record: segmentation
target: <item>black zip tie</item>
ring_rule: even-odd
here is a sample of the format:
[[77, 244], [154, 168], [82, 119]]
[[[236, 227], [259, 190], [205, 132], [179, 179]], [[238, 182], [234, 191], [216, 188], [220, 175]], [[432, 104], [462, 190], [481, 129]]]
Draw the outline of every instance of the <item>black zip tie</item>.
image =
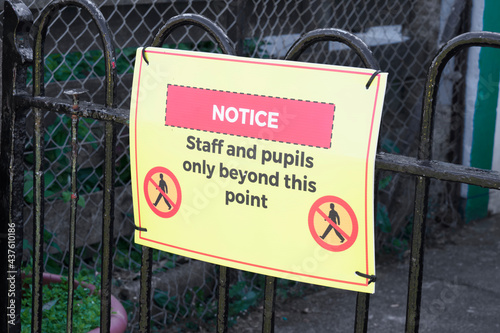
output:
[[373, 283], [371, 282], [376, 282], [376, 276], [374, 275], [370, 275], [362, 273], [358, 271], [354, 272], [359, 276], [361, 276], [361, 277], [369, 279], [368, 284]]
[[134, 224], [135, 229], [139, 231], [142, 231], [147, 232], [147, 229], [145, 228], [139, 227], [135, 225]]
[[146, 53], [146, 48], [145, 46], [142, 50], [142, 57], [144, 61], [145, 61], [147, 65], [149, 65], [149, 61], [147, 60]]
[[366, 85], [366, 89], [369, 89], [370, 86], [373, 81], [378, 74], [381, 73], [381, 70], [376, 70], [371, 76], [368, 81]]

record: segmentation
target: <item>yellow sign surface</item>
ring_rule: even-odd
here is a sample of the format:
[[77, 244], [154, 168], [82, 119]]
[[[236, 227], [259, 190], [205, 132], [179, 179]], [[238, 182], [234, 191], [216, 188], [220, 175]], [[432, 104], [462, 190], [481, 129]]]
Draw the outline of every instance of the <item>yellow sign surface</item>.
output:
[[375, 275], [373, 198], [374, 162], [387, 75], [366, 69], [275, 60], [254, 59], [207, 53], [155, 48], [147, 48], [143, 59], [141, 48], [137, 52], [132, 93], [130, 123], [132, 180], [135, 224], [139, 227], [135, 234], [136, 243], [200, 260], [272, 276], [344, 289], [374, 293], [374, 284], [369, 280]]

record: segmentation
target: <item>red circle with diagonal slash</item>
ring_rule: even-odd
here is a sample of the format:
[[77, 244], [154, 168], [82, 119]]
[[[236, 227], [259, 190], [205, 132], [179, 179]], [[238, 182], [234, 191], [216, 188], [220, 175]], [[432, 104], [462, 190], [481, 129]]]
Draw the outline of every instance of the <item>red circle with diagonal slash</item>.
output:
[[[334, 196], [325, 196], [315, 201], [309, 212], [308, 219], [309, 229], [315, 241], [321, 246], [330, 251], [339, 252], [349, 249], [354, 243], [358, 234], [358, 224], [356, 216], [352, 208], [341, 198]], [[330, 204], [334, 204], [335, 209], [340, 217], [340, 221], [339, 225], [336, 224], [328, 218], [330, 209]], [[323, 239], [320, 237], [330, 224], [334, 229]], [[335, 231], [336, 229], [344, 238], [345, 240], [342, 244]], [[329, 234], [331, 236], [327, 238]]]
[[[144, 192], [147, 203], [153, 212], [160, 217], [165, 218], [170, 218], [176, 214], [180, 207], [182, 197], [180, 185], [174, 174], [166, 168], [162, 167], [154, 167], [147, 174], [144, 181]], [[165, 193], [159, 186], [160, 174], [162, 174], [166, 183], [167, 183], [168, 193]], [[168, 205], [164, 202], [165, 198], [173, 208], [169, 209]], [[159, 198], [158, 204], [162, 204], [159, 207], [154, 204]]]

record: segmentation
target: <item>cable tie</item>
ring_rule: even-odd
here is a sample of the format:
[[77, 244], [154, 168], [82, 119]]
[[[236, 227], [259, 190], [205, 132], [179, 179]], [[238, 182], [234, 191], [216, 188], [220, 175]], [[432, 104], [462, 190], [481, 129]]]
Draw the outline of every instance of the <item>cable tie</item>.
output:
[[373, 283], [371, 282], [376, 282], [376, 276], [374, 275], [370, 275], [362, 273], [358, 271], [354, 272], [359, 276], [361, 276], [361, 277], [369, 279], [368, 284]]
[[145, 61], [147, 65], [149, 65], [149, 61], [147, 60], [146, 53], [146, 48], [145, 46], [142, 50], [142, 57], [144, 61]]
[[147, 229], [145, 228], [139, 227], [135, 225], [134, 224], [135, 229], [139, 231], [142, 231], [147, 232]]
[[369, 89], [370, 86], [373, 81], [378, 74], [381, 73], [381, 70], [376, 70], [371, 76], [368, 81], [366, 85], [366, 89]]

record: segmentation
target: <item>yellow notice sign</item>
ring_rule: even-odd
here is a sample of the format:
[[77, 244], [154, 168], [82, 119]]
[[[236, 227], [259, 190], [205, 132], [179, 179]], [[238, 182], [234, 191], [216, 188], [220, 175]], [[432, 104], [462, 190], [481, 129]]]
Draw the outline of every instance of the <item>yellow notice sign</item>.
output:
[[134, 240], [139, 244], [213, 263], [273, 276], [344, 289], [374, 293], [374, 286], [369, 277], [375, 275], [373, 198], [374, 160], [387, 76], [372, 70], [286, 61], [254, 59], [223, 55], [155, 48], [146, 48], [146, 63], [139, 48], [136, 58], [130, 116], [131, 159], [135, 222], [138, 227]]

